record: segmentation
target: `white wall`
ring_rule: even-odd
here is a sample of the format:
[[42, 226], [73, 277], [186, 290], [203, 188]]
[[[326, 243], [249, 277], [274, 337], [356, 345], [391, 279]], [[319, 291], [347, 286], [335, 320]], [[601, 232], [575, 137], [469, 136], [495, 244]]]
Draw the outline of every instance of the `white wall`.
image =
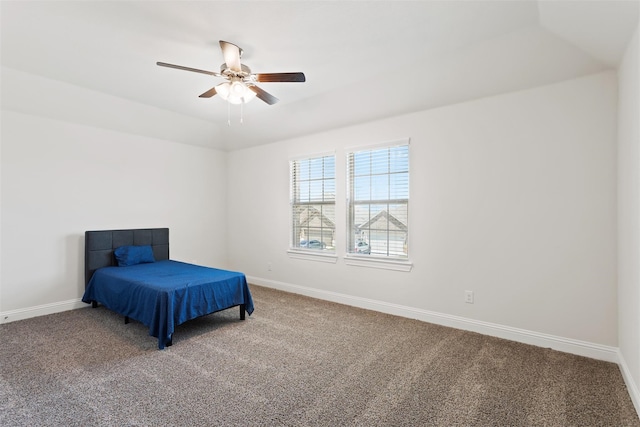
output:
[[[226, 154], [216, 150], [88, 126], [4, 109], [2, 113], [1, 154], [1, 252], [0, 311], [5, 316], [11, 314], [9, 321], [36, 307], [77, 301], [83, 293], [84, 235], [85, 230], [157, 227], [170, 227], [172, 258], [218, 267], [226, 267]], [[134, 121], [139, 117], [133, 112], [129, 118]]]
[[[83, 234], [86, 229], [171, 227], [173, 258], [239, 270], [266, 284], [286, 284], [395, 305], [613, 347], [619, 346], [616, 283], [616, 74], [608, 72], [549, 86], [464, 103], [225, 154], [218, 151], [21, 112], [3, 110], [1, 148], [1, 235], [0, 313], [78, 299], [82, 292]], [[336, 265], [288, 258], [288, 157], [331, 150], [337, 154], [338, 212], [344, 212], [344, 148], [410, 136], [412, 177], [409, 250], [414, 266], [410, 273], [346, 266], [341, 258]], [[621, 349], [633, 364], [637, 362], [637, 329], [625, 318], [639, 315], [637, 305], [621, 309]], [[337, 215], [339, 256], [345, 254], [345, 215]], [[467, 289], [475, 291], [475, 305], [464, 304], [463, 293]], [[620, 140], [637, 141], [637, 125]], [[632, 179], [621, 178], [622, 184], [637, 186], [637, 166]], [[632, 286], [619, 298], [634, 297], [637, 288]], [[638, 108], [634, 109], [625, 107], [630, 121]], [[41, 246], [35, 252], [31, 246], [36, 239]]]
[[[606, 346], [617, 347], [616, 240], [616, 73], [606, 72], [566, 82], [379, 121], [230, 153], [228, 165], [228, 243], [230, 268], [243, 271], [255, 282], [328, 297], [339, 295], [461, 318]], [[411, 273], [347, 266], [341, 258], [334, 264], [288, 258], [289, 216], [288, 158], [294, 156], [335, 150], [337, 174], [337, 249], [340, 256], [345, 254], [345, 180], [344, 165], [345, 147], [411, 137], [411, 183], [409, 255], [414, 265]], [[464, 304], [464, 290], [475, 291], [475, 304]]]
[[640, 115], [639, 52], [638, 29], [631, 40], [619, 69], [618, 170], [618, 256], [619, 260], [618, 279], [619, 335], [619, 346], [624, 369], [628, 370], [628, 378], [627, 384], [637, 409], [640, 413], [640, 397], [638, 389], [640, 382], [640, 204], [640, 132], [639, 125]]

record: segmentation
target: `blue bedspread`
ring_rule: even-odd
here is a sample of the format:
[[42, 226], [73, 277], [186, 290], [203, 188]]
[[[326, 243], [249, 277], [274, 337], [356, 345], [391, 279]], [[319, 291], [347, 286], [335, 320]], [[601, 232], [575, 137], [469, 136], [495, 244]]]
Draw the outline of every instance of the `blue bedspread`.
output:
[[113, 311], [139, 321], [148, 327], [150, 335], [158, 338], [158, 346], [161, 350], [170, 341], [176, 326], [194, 318], [245, 303], [246, 313], [251, 314], [254, 309], [252, 298], [244, 274], [242, 273], [205, 267], [169, 260], [123, 267], [104, 267], [96, 271], [87, 286], [82, 301], [88, 303], [96, 301]]

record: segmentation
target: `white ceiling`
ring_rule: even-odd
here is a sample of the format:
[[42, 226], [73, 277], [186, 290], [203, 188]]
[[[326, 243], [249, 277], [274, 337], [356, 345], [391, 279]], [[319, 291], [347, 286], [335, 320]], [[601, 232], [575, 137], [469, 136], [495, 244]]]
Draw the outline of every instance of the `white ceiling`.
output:
[[[73, 113], [78, 121], [156, 137], [159, 129], [180, 131], [182, 142], [232, 150], [280, 140], [342, 126], [542, 85], [597, 72], [617, 65], [638, 23], [639, 1], [590, 0], [586, 1], [444, 1], [162, 1], [42, 1], [0, 1], [2, 85], [2, 108], [52, 116]], [[202, 99], [197, 96], [222, 81], [215, 77], [155, 66], [157, 60], [216, 72], [223, 61], [217, 40], [223, 39], [243, 47], [243, 61], [255, 72], [304, 71], [307, 83], [264, 83], [259, 85], [281, 100], [271, 107], [257, 99], [243, 107], [241, 125], [239, 106], [228, 106], [221, 98]], [[103, 108], [95, 104], [116, 105], [114, 99], [128, 108]], [[93, 103], [79, 94], [92, 93]], [[55, 86], [67, 88], [56, 97]]]

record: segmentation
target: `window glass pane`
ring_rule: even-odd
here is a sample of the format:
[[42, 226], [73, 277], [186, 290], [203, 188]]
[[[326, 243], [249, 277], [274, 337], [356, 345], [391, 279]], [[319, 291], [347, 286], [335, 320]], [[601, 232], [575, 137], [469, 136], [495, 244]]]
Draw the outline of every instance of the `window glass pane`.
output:
[[375, 175], [371, 177], [371, 200], [385, 200], [389, 198], [389, 175]]
[[370, 234], [369, 230], [364, 229], [360, 230], [355, 230], [353, 237], [353, 244], [351, 248], [349, 248], [349, 252], [357, 253], [362, 254], [369, 254], [370, 252], [369, 240]]
[[297, 196], [297, 200], [301, 202], [308, 202], [310, 199], [310, 191], [308, 183], [308, 181], [303, 182], [305, 183], [300, 183], [298, 186]]
[[300, 180], [308, 180], [309, 178], [309, 162], [307, 161], [298, 161], [297, 164], [297, 179]]
[[323, 158], [309, 159], [309, 179], [322, 179], [324, 170], [323, 165]]
[[397, 173], [389, 175], [390, 181], [390, 190], [389, 199], [409, 199], [409, 175], [407, 171], [403, 173]]
[[373, 151], [371, 155], [372, 161], [372, 169], [371, 174], [387, 174], [389, 171], [389, 149], [385, 148], [380, 150]]
[[389, 255], [394, 256], [401, 256], [406, 255], [407, 251], [406, 238], [407, 232], [390, 231], [389, 234], [389, 240], [388, 245]]
[[408, 171], [409, 167], [408, 160], [409, 162], [408, 151], [408, 146], [400, 146], [398, 147], [392, 147], [390, 150], [390, 172], [401, 172]]
[[358, 204], [360, 205], [355, 205], [354, 210], [354, 221], [353, 221], [355, 228], [360, 228], [366, 225], [370, 219], [370, 205], [366, 204], [362, 205]]
[[327, 201], [335, 201], [335, 179], [326, 179], [324, 182], [324, 200]]
[[371, 216], [370, 220], [373, 221], [376, 217], [380, 215], [387, 210], [387, 205], [385, 204], [371, 204], [370, 207], [370, 216]]
[[354, 186], [353, 190], [354, 194], [353, 196], [356, 201], [365, 200], [371, 200], [371, 190], [370, 185], [371, 181], [371, 177], [368, 175], [361, 177], [354, 177]]
[[314, 202], [321, 201], [322, 201], [323, 197], [323, 183], [320, 179], [316, 181], [310, 181], [309, 184], [310, 199], [309, 200]]
[[335, 249], [335, 205], [331, 204], [332, 205], [322, 205], [321, 210], [323, 220], [321, 238], [322, 243], [324, 244], [326, 249]]
[[408, 204], [389, 204], [388, 208], [390, 223], [390, 230], [407, 230], [408, 208]]
[[335, 157], [331, 156], [332, 157], [324, 157], [324, 176], [327, 177], [334, 177], [335, 175]]
[[370, 168], [371, 161], [371, 157], [370, 152], [359, 152], [353, 154], [353, 171], [355, 176], [365, 175], [369, 175], [371, 172], [371, 166]]
[[385, 210], [381, 211], [372, 218], [370, 223], [369, 228], [373, 230], [388, 230], [388, 212]]

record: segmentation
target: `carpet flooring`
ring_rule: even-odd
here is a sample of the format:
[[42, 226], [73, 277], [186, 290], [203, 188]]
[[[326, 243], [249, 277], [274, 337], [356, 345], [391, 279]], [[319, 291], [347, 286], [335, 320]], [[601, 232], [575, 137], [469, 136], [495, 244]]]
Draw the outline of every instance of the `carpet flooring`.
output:
[[0, 426], [472, 426], [640, 426], [639, 420], [617, 365], [473, 333], [333, 303], [251, 285], [256, 311], [241, 322], [236, 308], [197, 319], [178, 326], [172, 347], [157, 351], [157, 342], [139, 322], [124, 325], [123, 318], [102, 307], [75, 310], [0, 325]]

